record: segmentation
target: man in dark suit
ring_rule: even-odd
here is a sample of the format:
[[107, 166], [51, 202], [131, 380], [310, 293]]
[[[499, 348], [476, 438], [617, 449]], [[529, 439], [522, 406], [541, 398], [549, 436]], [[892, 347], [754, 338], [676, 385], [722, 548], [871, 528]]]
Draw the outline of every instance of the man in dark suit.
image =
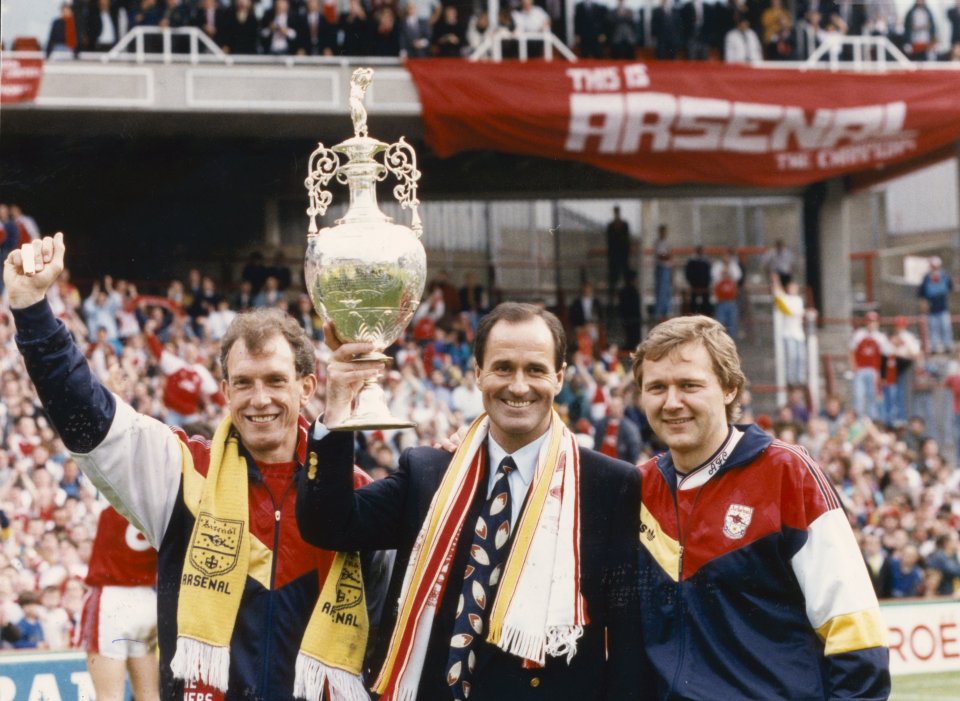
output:
[[592, 283], [586, 282], [582, 285], [580, 295], [571, 302], [568, 311], [570, 326], [575, 329], [590, 324], [599, 325], [603, 323], [603, 304], [595, 298]]
[[431, 32], [428, 20], [418, 15], [418, 9], [416, 3], [410, 0], [404, 6], [402, 24], [400, 28], [401, 53], [408, 58], [427, 58], [430, 54], [430, 44]]
[[947, 10], [947, 19], [951, 27], [950, 34], [951, 55], [955, 60], [958, 56], [957, 53], [960, 48], [960, 0]]
[[223, 39], [224, 11], [220, 6], [217, 0], [201, 0], [193, 16], [193, 26], [202, 30], [206, 35], [209, 38], [219, 45], [223, 44]]
[[633, 270], [628, 270], [625, 283], [617, 292], [618, 296], [617, 309], [621, 321], [624, 338], [622, 347], [632, 352], [640, 342], [642, 323], [642, 304], [641, 297], [637, 282], [637, 273]]
[[[313, 543], [336, 543], [349, 549], [396, 548], [397, 558], [388, 598], [398, 606], [384, 615], [395, 620], [393, 637], [375, 658], [384, 662], [375, 689], [384, 700], [408, 696], [423, 701], [458, 699], [639, 699], [648, 694], [641, 637], [637, 634], [638, 593], [629, 577], [635, 577], [639, 485], [635, 469], [627, 464], [579, 447], [551, 407], [562, 385], [566, 341], [558, 318], [533, 305], [504, 303], [481, 319], [475, 341], [476, 373], [486, 412], [473, 424], [454, 455], [428, 447], [405, 451], [396, 473], [359, 491], [352, 488], [353, 442], [350, 432], [327, 432], [344, 420], [357, 387], [380, 368], [349, 362], [358, 353], [369, 351], [370, 344], [337, 344], [334, 329], [327, 327], [326, 339], [336, 349], [328, 368], [327, 409], [313, 432], [311, 465], [296, 502], [302, 537]], [[544, 558], [542, 516], [553, 508], [552, 533], [558, 547]], [[585, 605], [586, 617], [568, 626], [554, 615], [572, 603]], [[538, 578], [546, 586], [534, 597], [524, 584]], [[563, 564], [569, 554], [578, 563], [572, 569]]]
[[714, 33], [713, 20], [713, 5], [701, 0], [690, 0], [681, 6], [680, 12], [683, 35], [686, 42], [687, 60], [708, 60], [710, 45]]
[[661, 4], [653, 9], [651, 20], [651, 33], [655, 43], [655, 57], [660, 60], [676, 60], [678, 51], [682, 48], [682, 28], [679, 13], [674, 7], [671, 0], [662, 0]]
[[252, 8], [251, 0], [236, 0], [235, 4], [223, 16], [223, 25], [220, 34], [221, 47], [225, 52], [238, 55], [257, 54], [259, 41], [259, 27], [257, 18]]
[[711, 265], [709, 261], [704, 255], [704, 246], [696, 246], [695, 255], [688, 259], [685, 266], [685, 277], [690, 289], [690, 313], [712, 315], [712, 306], [710, 302], [711, 284]]
[[337, 26], [329, 22], [321, 6], [320, 0], [307, 0], [303, 11], [294, 19], [294, 27], [296, 31], [296, 51], [297, 55], [316, 56], [332, 56], [336, 49], [336, 42]]
[[584, 58], [604, 58], [604, 51], [607, 40], [607, 20], [608, 10], [605, 6], [595, 3], [591, 0], [582, 0], [575, 5], [574, 12], [574, 24], [575, 44], [580, 56]]

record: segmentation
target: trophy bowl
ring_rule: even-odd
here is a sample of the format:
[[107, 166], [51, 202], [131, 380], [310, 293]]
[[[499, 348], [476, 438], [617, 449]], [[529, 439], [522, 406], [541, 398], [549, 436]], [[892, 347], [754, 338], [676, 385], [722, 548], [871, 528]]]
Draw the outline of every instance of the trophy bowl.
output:
[[308, 238], [305, 266], [305, 276], [310, 297], [321, 318], [333, 321], [338, 335], [342, 340], [369, 342], [381, 351], [397, 340], [409, 323], [418, 305], [425, 282], [426, 259], [423, 247], [407, 227], [384, 222], [377, 225], [351, 224], [327, 228]]
[[[400, 337], [418, 307], [426, 279], [426, 254], [420, 239], [421, 227], [417, 208], [416, 183], [420, 176], [412, 147], [402, 139], [389, 145], [368, 136], [362, 97], [373, 76], [370, 69], [357, 69], [351, 84], [350, 105], [356, 135], [330, 149], [320, 144], [311, 156], [309, 174], [305, 184], [309, 192], [311, 221], [304, 263], [305, 282], [313, 305], [324, 322], [332, 320], [338, 337], [344, 342], [370, 342], [375, 350], [356, 358], [355, 362], [390, 360], [382, 351]], [[411, 427], [415, 422], [390, 415], [378, 378], [365, 381], [348, 420], [331, 430], [360, 430]], [[403, 208], [412, 210], [412, 226], [399, 225], [382, 213], [377, 204], [376, 184], [392, 172], [400, 181], [393, 192]], [[316, 216], [324, 214], [333, 197], [324, 187], [333, 177], [349, 186], [350, 202], [346, 215], [331, 226], [317, 231]], [[374, 157], [383, 153], [383, 164]], [[348, 160], [341, 164], [340, 155]]]
[[[426, 258], [423, 246], [407, 227], [382, 222], [378, 224], [347, 224], [326, 228], [308, 238], [305, 266], [305, 276], [311, 301], [323, 320], [333, 321], [338, 337], [344, 341], [373, 343], [375, 351], [356, 358], [355, 362], [390, 359], [381, 352], [400, 337], [416, 310], [425, 284]], [[352, 416], [336, 429], [343, 430], [410, 427], [415, 423], [390, 415], [378, 380], [371, 380], [360, 390]]]

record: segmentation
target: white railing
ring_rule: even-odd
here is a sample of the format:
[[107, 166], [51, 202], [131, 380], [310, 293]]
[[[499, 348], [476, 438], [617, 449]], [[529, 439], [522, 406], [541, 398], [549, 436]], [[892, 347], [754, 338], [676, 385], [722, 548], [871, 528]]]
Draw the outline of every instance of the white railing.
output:
[[[282, 56], [226, 53], [199, 28], [137, 27], [129, 31], [108, 53], [82, 52], [78, 57], [84, 60], [94, 59], [104, 63], [134, 62], [138, 64], [153, 63], [208, 63], [226, 65], [244, 64], [267, 65], [320, 65], [341, 66], [360, 65], [398, 66], [402, 64], [399, 57], [328, 56]], [[754, 64], [756, 68], [874, 72], [893, 70], [960, 70], [960, 61], [912, 61], [886, 37], [829, 35], [805, 61], [766, 61]], [[470, 61], [487, 59], [499, 62], [503, 60], [505, 41], [516, 41], [519, 61], [529, 60], [531, 41], [542, 45], [544, 59], [553, 60], [555, 53], [571, 62], [577, 61], [576, 54], [551, 32], [513, 32], [501, 27], [491, 29], [479, 46], [467, 56]], [[186, 51], [174, 51], [176, 37], [187, 37]], [[160, 37], [159, 46], [148, 47], [147, 37]], [[59, 62], [65, 59], [55, 54], [46, 60]], [[8, 57], [20, 52], [4, 52]]]
[[[130, 53], [129, 47], [133, 44], [133, 53], [137, 63], [144, 63], [148, 55], [155, 56], [159, 55], [165, 64], [172, 63], [174, 55], [173, 46], [173, 38], [179, 36], [187, 36], [189, 44], [189, 50], [186, 55], [194, 65], [200, 61], [201, 47], [214, 57], [225, 61], [228, 55], [198, 27], [182, 27], [178, 28], [137, 26], [125, 34], [111, 50], [102, 57], [102, 62], [109, 62]], [[160, 36], [162, 41], [162, 51], [158, 53], [145, 51], [145, 39], [150, 36]]]
[[577, 61], [576, 55], [555, 35], [551, 31], [539, 32], [512, 32], [504, 28], [499, 28], [489, 33], [480, 44], [467, 58], [471, 61], [476, 61], [487, 58], [497, 62], [503, 61], [503, 42], [508, 41], [516, 41], [518, 45], [518, 57], [520, 61], [527, 61], [529, 56], [529, 42], [540, 42], [543, 46], [543, 58], [548, 61], [553, 60], [553, 54], [554, 50], [567, 60], [573, 62]]
[[[885, 71], [888, 67], [888, 59], [892, 59], [898, 68], [914, 69], [918, 64], [913, 62], [885, 36], [849, 36], [830, 33], [826, 38], [803, 63], [804, 68], [819, 68], [823, 59], [827, 58], [831, 70], [852, 69], [856, 71], [873, 70]], [[849, 60], [843, 60], [844, 49], [849, 49]]]
[[[137, 64], [161, 62], [165, 64], [188, 63], [195, 65], [205, 63], [228, 65], [244, 64], [257, 65], [285, 65], [289, 67], [297, 65], [349, 66], [358, 64], [399, 66], [401, 62], [399, 57], [265, 55], [251, 54], [230, 54], [224, 51], [200, 29], [193, 27], [171, 28], [149, 27], [136, 27], [123, 36], [117, 44], [107, 53], [82, 52], [79, 57], [84, 60], [94, 58], [104, 63], [130, 62], [131, 56]], [[188, 37], [187, 52], [174, 51], [174, 37]], [[159, 50], [147, 46], [146, 37], [161, 37]]]

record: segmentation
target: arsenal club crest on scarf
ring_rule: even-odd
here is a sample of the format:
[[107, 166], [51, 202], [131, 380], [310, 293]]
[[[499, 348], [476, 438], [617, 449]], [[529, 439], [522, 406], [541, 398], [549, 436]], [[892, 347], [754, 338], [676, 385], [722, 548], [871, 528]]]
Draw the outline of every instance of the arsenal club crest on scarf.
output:
[[363, 602], [363, 586], [359, 558], [349, 558], [344, 566], [337, 583], [336, 602], [332, 609], [335, 612], [354, 607]]
[[724, 520], [723, 532], [728, 538], [735, 539], [739, 539], [743, 537], [751, 521], [753, 510], [754, 508], [738, 504], [731, 504], [727, 511]]
[[195, 530], [194, 539], [190, 546], [189, 555], [192, 565], [208, 577], [220, 576], [233, 570], [237, 563], [244, 525], [243, 521], [219, 518], [202, 511], [198, 516], [198, 526]]

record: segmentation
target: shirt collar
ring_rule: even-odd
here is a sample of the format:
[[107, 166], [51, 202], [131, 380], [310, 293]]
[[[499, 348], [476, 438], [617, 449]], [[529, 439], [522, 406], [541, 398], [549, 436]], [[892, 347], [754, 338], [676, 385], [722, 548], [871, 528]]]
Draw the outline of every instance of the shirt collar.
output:
[[508, 455], [512, 456], [517, 466], [516, 475], [525, 487], [529, 485], [534, 475], [540, 450], [550, 433], [549, 429], [541, 436], [511, 454], [499, 445], [492, 437], [488, 435], [488, 452], [490, 459], [490, 482], [492, 487], [492, 477], [503, 458]]
[[678, 489], [682, 491], [697, 488], [703, 485], [721, 470], [732, 454], [734, 449], [744, 434], [736, 427], [731, 425], [726, 439], [717, 451], [702, 464], [685, 475], [678, 474]]

